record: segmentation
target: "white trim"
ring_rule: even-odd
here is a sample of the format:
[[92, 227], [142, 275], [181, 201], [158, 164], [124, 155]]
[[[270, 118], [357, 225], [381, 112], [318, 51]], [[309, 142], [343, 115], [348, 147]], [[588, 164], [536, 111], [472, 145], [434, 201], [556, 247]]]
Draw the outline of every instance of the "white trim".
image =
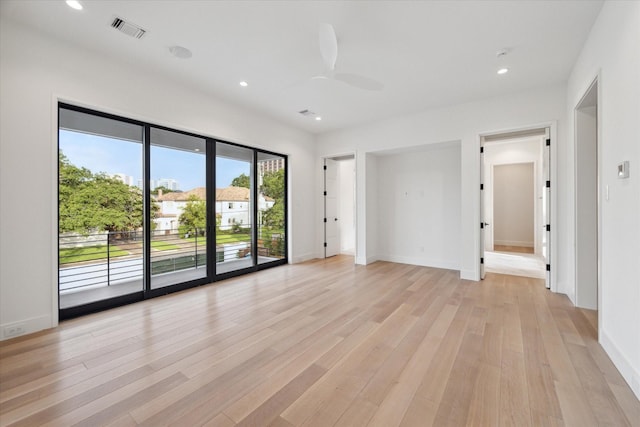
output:
[[494, 245], [511, 246], [534, 248], [534, 242], [528, 241], [527, 242], [521, 241], [499, 240], [494, 240]]
[[615, 366], [632, 390], [637, 398], [640, 400], [640, 372], [634, 369], [631, 363], [619, 349], [603, 328], [600, 328], [600, 339], [599, 341], [605, 351], [612, 361]]
[[444, 269], [459, 271], [460, 269], [459, 264], [451, 261], [431, 259], [427, 259], [418, 257], [413, 257], [401, 256], [389, 255], [378, 258], [379, 260], [384, 261], [397, 263], [414, 265], [421, 266]]
[[304, 253], [306, 254], [299, 255], [290, 259], [292, 264], [295, 264], [305, 262], [319, 257], [312, 253]]
[[[51, 324], [51, 316], [45, 315], [3, 324], [0, 325], [0, 329], [2, 336], [0, 337], [0, 341], [26, 335], [37, 332], [42, 330], [51, 328], [57, 326]], [[22, 327], [23, 332], [17, 335], [9, 336], [5, 336], [5, 330], [8, 328], [18, 326]]]
[[480, 281], [479, 275], [479, 271], [475, 270], [460, 270], [460, 278], [464, 280], [476, 281]]
[[[369, 256], [364, 259], [364, 263], [361, 264], [366, 265], [374, 263], [380, 260], [379, 259], [377, 256]], [[362, 260], [362, 258], [359, 259]]]

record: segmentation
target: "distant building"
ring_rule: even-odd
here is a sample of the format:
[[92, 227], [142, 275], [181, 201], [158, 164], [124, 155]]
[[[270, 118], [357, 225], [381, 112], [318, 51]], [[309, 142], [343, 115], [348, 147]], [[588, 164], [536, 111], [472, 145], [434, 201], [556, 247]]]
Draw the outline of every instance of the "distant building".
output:
[[284, 158], [276, 158], [278, 159], [273, 159], [261, 161], [258, 162], [258, 168], [261, 175], [267, 172], [274, 172], [284, 168]]
[[117, 173], [112, 175], [112, 178], [118, 179], [119, 180], [125, 184], [130, 186], [134, 186], [134, 178], [131, 176], [127, 175], [123, 173]]
[[[226, 188], [216, 189], [216, 198], [215, 209], [216, 215], [220, 215], [220, 230], [226, 230], [231, 229], [235, 223], [244, 228], [251, 227], [250, 206], [250, 190], [243, 187], [228, 187]], [[160, 204], [160, 211], [154, 221], [157, 225], [156, 231], [165, 232], [178, 229], [178, 219], [190, 197], [194, 195], [201, 200], [206, 200], [206, 187], [199, 187], [185, 192], [159, 193], [155, 200]], [[258, 208], [259, 212], [265, 211], [273, 206], [275, 202], [272, 198], [259, 194], [258, 199]]]
[[173, 179], [169, 178], [161, 178], [154, 182], [152, 181], [155, 185], [155, 187], [153, 184], [151, 189], [153, 190], [158, 187], [164, 187], [173, 191], [175, 191], [179, 190], [179, 185], [177, 181]]

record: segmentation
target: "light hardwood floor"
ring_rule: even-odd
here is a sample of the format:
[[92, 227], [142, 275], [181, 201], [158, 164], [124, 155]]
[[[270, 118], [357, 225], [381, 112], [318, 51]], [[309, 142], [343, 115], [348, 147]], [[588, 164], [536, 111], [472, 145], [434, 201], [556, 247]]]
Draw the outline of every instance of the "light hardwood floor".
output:
[[220, 426], [356, 426], [487, 426], [508, 425], [627, 426], [640, 424], [640, 404], [597, 342], [592, 316], [572, 306], [566, 297], [548, 292], [540, 279], [491, 274], [482, 282], [460, 281], [458, 272], [382, 262], [354, 267], [352, 257], [334, 258], [281, 267], [62, 323], [59, 328], [0, 343], [0, 424], [19, 426], [131, 426], [135, 425]]

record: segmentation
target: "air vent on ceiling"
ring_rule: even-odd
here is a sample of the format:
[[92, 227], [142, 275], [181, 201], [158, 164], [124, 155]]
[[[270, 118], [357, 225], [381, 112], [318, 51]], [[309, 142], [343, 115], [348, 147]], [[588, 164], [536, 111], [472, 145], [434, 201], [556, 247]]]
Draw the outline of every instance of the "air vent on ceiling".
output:
[[129, 36], [139, 39], [145, 35], [146, 32], [147, 31], [134, 24], [124, 21], [122, 18], [116, 17], [111, 24], [111, 27], [116, 29], [121, 32]]
[[307, 117], [312, 117], [316, 116], [316, 113], [311, 111], [307, 109], [299, 111], [299, 115], [300, 114]]

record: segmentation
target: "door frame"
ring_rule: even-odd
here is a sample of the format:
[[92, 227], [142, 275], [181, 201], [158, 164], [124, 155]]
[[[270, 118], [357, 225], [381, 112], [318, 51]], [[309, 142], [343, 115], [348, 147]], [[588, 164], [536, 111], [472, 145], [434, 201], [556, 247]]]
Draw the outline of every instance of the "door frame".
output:
[[[596, 138], [596, 184], [595, 193], [596, 225], [597, 229], [595, 251], [596, 249], [596, 266], [597, 270], [596, 279], [597, 294], [598, 334], [598, 339], [600, 339], [600, 327], [602, 316], [602, 292], [601, 288], [602, 278], [602, 211], [603, 206], [602, 195], [602, 138], [601, 133], [602, 129], [601, 120], [602, 115], [601, 90], [601, 80], [599, 72], [582, 91], [582, 95], [576, 104], [573, 109], [574, 121], [574, 133], [573, 137], [574, 159], [574, 219], [574, 247], [581, 243], [578, 231], [577, 187], [578, 183], [578, 152], [580, 145], [578, 141], [578, 124], [577, 115], [581, 105], [595, 87], [596, 105], [596, 130], [595, 134]], [[576, 252], [575, 256], [574, 273], [574, 302], [577, 308], [580, 284], [577, 279], [578, 257]]]
[[[354, 162], [354, 184], [353, 188], [354, 208], [353, 216], [354, 216], [354, 259], [354, 265], [358, 252], [358, 211], [359, 211], [357, 202], [358, 184], [357, 164], [358, 164], [356, 152], [343, 152], [337, 154], [329, 155], [325, 155], [320, 158], [321, 176], [322, 187], [321, 191], [324, 191], [325, 187], [325, 174], [324, 167], [326, 159], [334, 160], [347, 159], [352, 159]], [[321, 213], [320, 220], [322, 223], [321, 231], [320, 235], [323, 237], [320, 240], [322, 258], [326, 258], [324, 244], [325, 229], [324, 218], [324, 212], [326, 212], [326, 199], [322, 193]]]
[[506, 134], [516, 134], [534, 130], [548, 128], [551, 142], [550, 149], [550, 165], [549, 169], [551, 185], [551, 190], [549, 199], [550, 207], [550, 225], [549, 262], [551, 266], [549, 273], [550, 290], [557, 293], [557, 244], [558, 238], [557, 225], [557, 178], [558, 174], [557, 165], [558, 136], [557, 125], [557, 121], [548, 121], [519, 127], [506, 128], [481, 132], [477, 134], [476, 143], [476, 151], [478, 170], [479, 172], [477, 189], [479, 209], [475, 226], [476, 233], [476, 245], [478, 256], [476, 257], [478, 277], [482, 280], [483, 274], [484, 242], [482, 230], [483, 226], [483, 195], [481, 185], [483, 178], [484, 159], [482, 155], [483, 149], [484, 138], [494, 136]]

